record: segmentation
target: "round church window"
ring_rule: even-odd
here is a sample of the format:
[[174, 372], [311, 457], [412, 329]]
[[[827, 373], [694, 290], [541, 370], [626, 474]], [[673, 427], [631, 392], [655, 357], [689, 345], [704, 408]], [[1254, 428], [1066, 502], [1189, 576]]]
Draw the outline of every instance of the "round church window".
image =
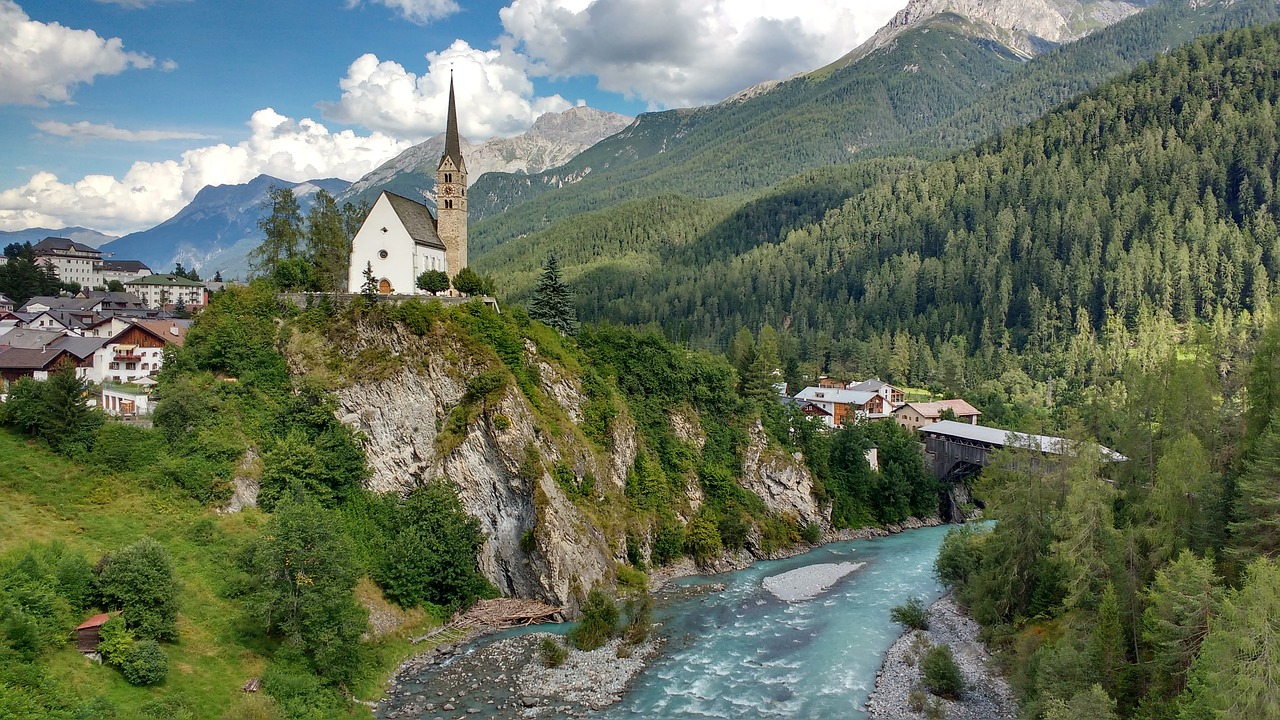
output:
[[386, 259], [388, 256], [388, 252], [385, 250], [380, 250], [378, 254], [381, 260], [382, 259]]

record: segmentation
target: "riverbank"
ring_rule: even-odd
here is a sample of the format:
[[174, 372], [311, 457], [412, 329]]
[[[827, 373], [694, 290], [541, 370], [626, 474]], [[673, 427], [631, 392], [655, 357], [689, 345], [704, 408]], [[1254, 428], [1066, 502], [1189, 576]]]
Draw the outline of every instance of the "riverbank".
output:
[[[978, 638], [980, 627], [947, 593], [928, 609], [929, 630], [905, 632], [889, 649], [877, 677], [875, 689], [866, 706], [872, 720], [914, 720], [928, 717], [926, 710], [929, 704], [942, 705], [946, 712], [935, 717], [945, 717], [949, 720], [1012, 720], [1017, 715], [1017, 705], [1009, 685], [993, 666], [990, 654]], [[949, 645], [964, 679], [966, 691], [959, 700], [953, 701], [935, 697], [922, 689], [922, 673], [917, 664], [927, 646]], [[926, 703], [917, 710], [912, 707], [912, 690], [922, 691]]]

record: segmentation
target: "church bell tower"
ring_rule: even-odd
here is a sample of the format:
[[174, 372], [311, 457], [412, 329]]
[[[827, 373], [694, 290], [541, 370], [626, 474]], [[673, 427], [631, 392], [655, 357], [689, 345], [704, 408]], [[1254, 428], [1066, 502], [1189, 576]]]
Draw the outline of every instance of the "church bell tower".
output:
[[467, 266], [467, 226], [468, 218], [466, 192], [467, 184], [467, 173], [461, 153], [453, 81], [451, 76], [449, 95], [447, 124], [444, 151], [438, 167], [436, 188], [437, 204], [437, 233], [446, 248], [447, 274], [452, 278], [463, 268]]

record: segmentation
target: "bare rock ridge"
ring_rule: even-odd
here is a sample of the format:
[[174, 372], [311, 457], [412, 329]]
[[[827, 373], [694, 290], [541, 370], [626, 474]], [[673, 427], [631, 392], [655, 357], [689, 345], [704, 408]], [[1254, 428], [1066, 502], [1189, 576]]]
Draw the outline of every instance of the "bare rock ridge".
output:
[[[460, 436], [445, 429], [452, 411], [463, 402], [468, 379], [491, 367], [482, 359], [471, 358], [457, 343], [437, 336], [419, 337], [409, 332], [362, 327], [344, 344], [343, 354], [352, 358], [367, 352], [401, 360], [392, 376], [356, 382], [337, 390], [340, 420], [363, 435], [371, 473], [366, 485], [379, 492], [405, 492], [424, 482], [444, 477], [456, 483], [464, 509], [479, 520], [486, 538], [480, 557], [481, 570], [504, 594], [573, 607], [577, 596], [597, 583], [614, 584], [616, 566], [626, 562], [626, 523], [590, 517], [571, 500], [549, 470], [558, 463], [579, 478], [592, 477], [598, 494], [621, 499], [627, 474], [636, 459], [636, 428], [623, 409], [613, 426], [607, 451], [564, 431], [548, 433], [519, 387], [509, 386], [498, 399], [491, 398]], [[801, 461], [768, 446], [763, 430], [757, 427], [744, 458], [743, 485], [760, 495], [767, 507], [811, 523], [829, 524], [812, 497], [812, 477]], [[542, 392], [565, 423], [581, 417], [585, 398], [578, 380], [538, 354], [531, 344], [525, 348], [526, 362], [537, 369]], [[292, 370], [304, 370], [302, 358], [291, 358]], [[617, 514], [601, 511], [602, 518]]]
[[837, 67], [845, 66], [889, 45], [904, 31], [921, 26], [932, 19], [948, 14], [958, 16], [970, 22], [975, 33], [994, 40], [1027, 57], [1031, 57], [1053, 47], [1079, 39], [1098, 29], [1111, 25], [1154, 4], [1158, 0], [911, 0], [894, 18], [858, 48], [835, 63]]
[[[583, 106], [541, 116], [527, 132], [514, 137], [492, 139], [475, 146], [462, 137], [461, 145], [468, 169], [469, 182], [474, 183], [482, 174], [494, 171], [531, 174], [562, 165], [586, 148], [626, 127], [633, 120], [627, 116], [602, 111]], [[401, 176], [412, 173], [418, 175], [424, 183], [433, 188], [436, 169], [444, 146], [444, 137], [442, 133], [408, 149], [355, 182], [339, 199], [344, 200], [384, 186]], [[427, 187], [420, 189], [426, 195]]]

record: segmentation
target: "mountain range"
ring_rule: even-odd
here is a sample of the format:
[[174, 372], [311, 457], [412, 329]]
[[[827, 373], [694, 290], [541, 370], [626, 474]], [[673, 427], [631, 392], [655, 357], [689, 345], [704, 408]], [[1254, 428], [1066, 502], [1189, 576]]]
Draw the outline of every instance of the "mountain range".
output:
[[0, 246], [7, 245], [14, 242], [23, 243], [29, 242], [33, 244], [47, 237], [63, 237], [96, 248], [117, 238], [117, 236], [105, 234], [97, 231], [77, 226], [57, 229], [45, 228], [30, 228], [14, 231], [0, 231]]

